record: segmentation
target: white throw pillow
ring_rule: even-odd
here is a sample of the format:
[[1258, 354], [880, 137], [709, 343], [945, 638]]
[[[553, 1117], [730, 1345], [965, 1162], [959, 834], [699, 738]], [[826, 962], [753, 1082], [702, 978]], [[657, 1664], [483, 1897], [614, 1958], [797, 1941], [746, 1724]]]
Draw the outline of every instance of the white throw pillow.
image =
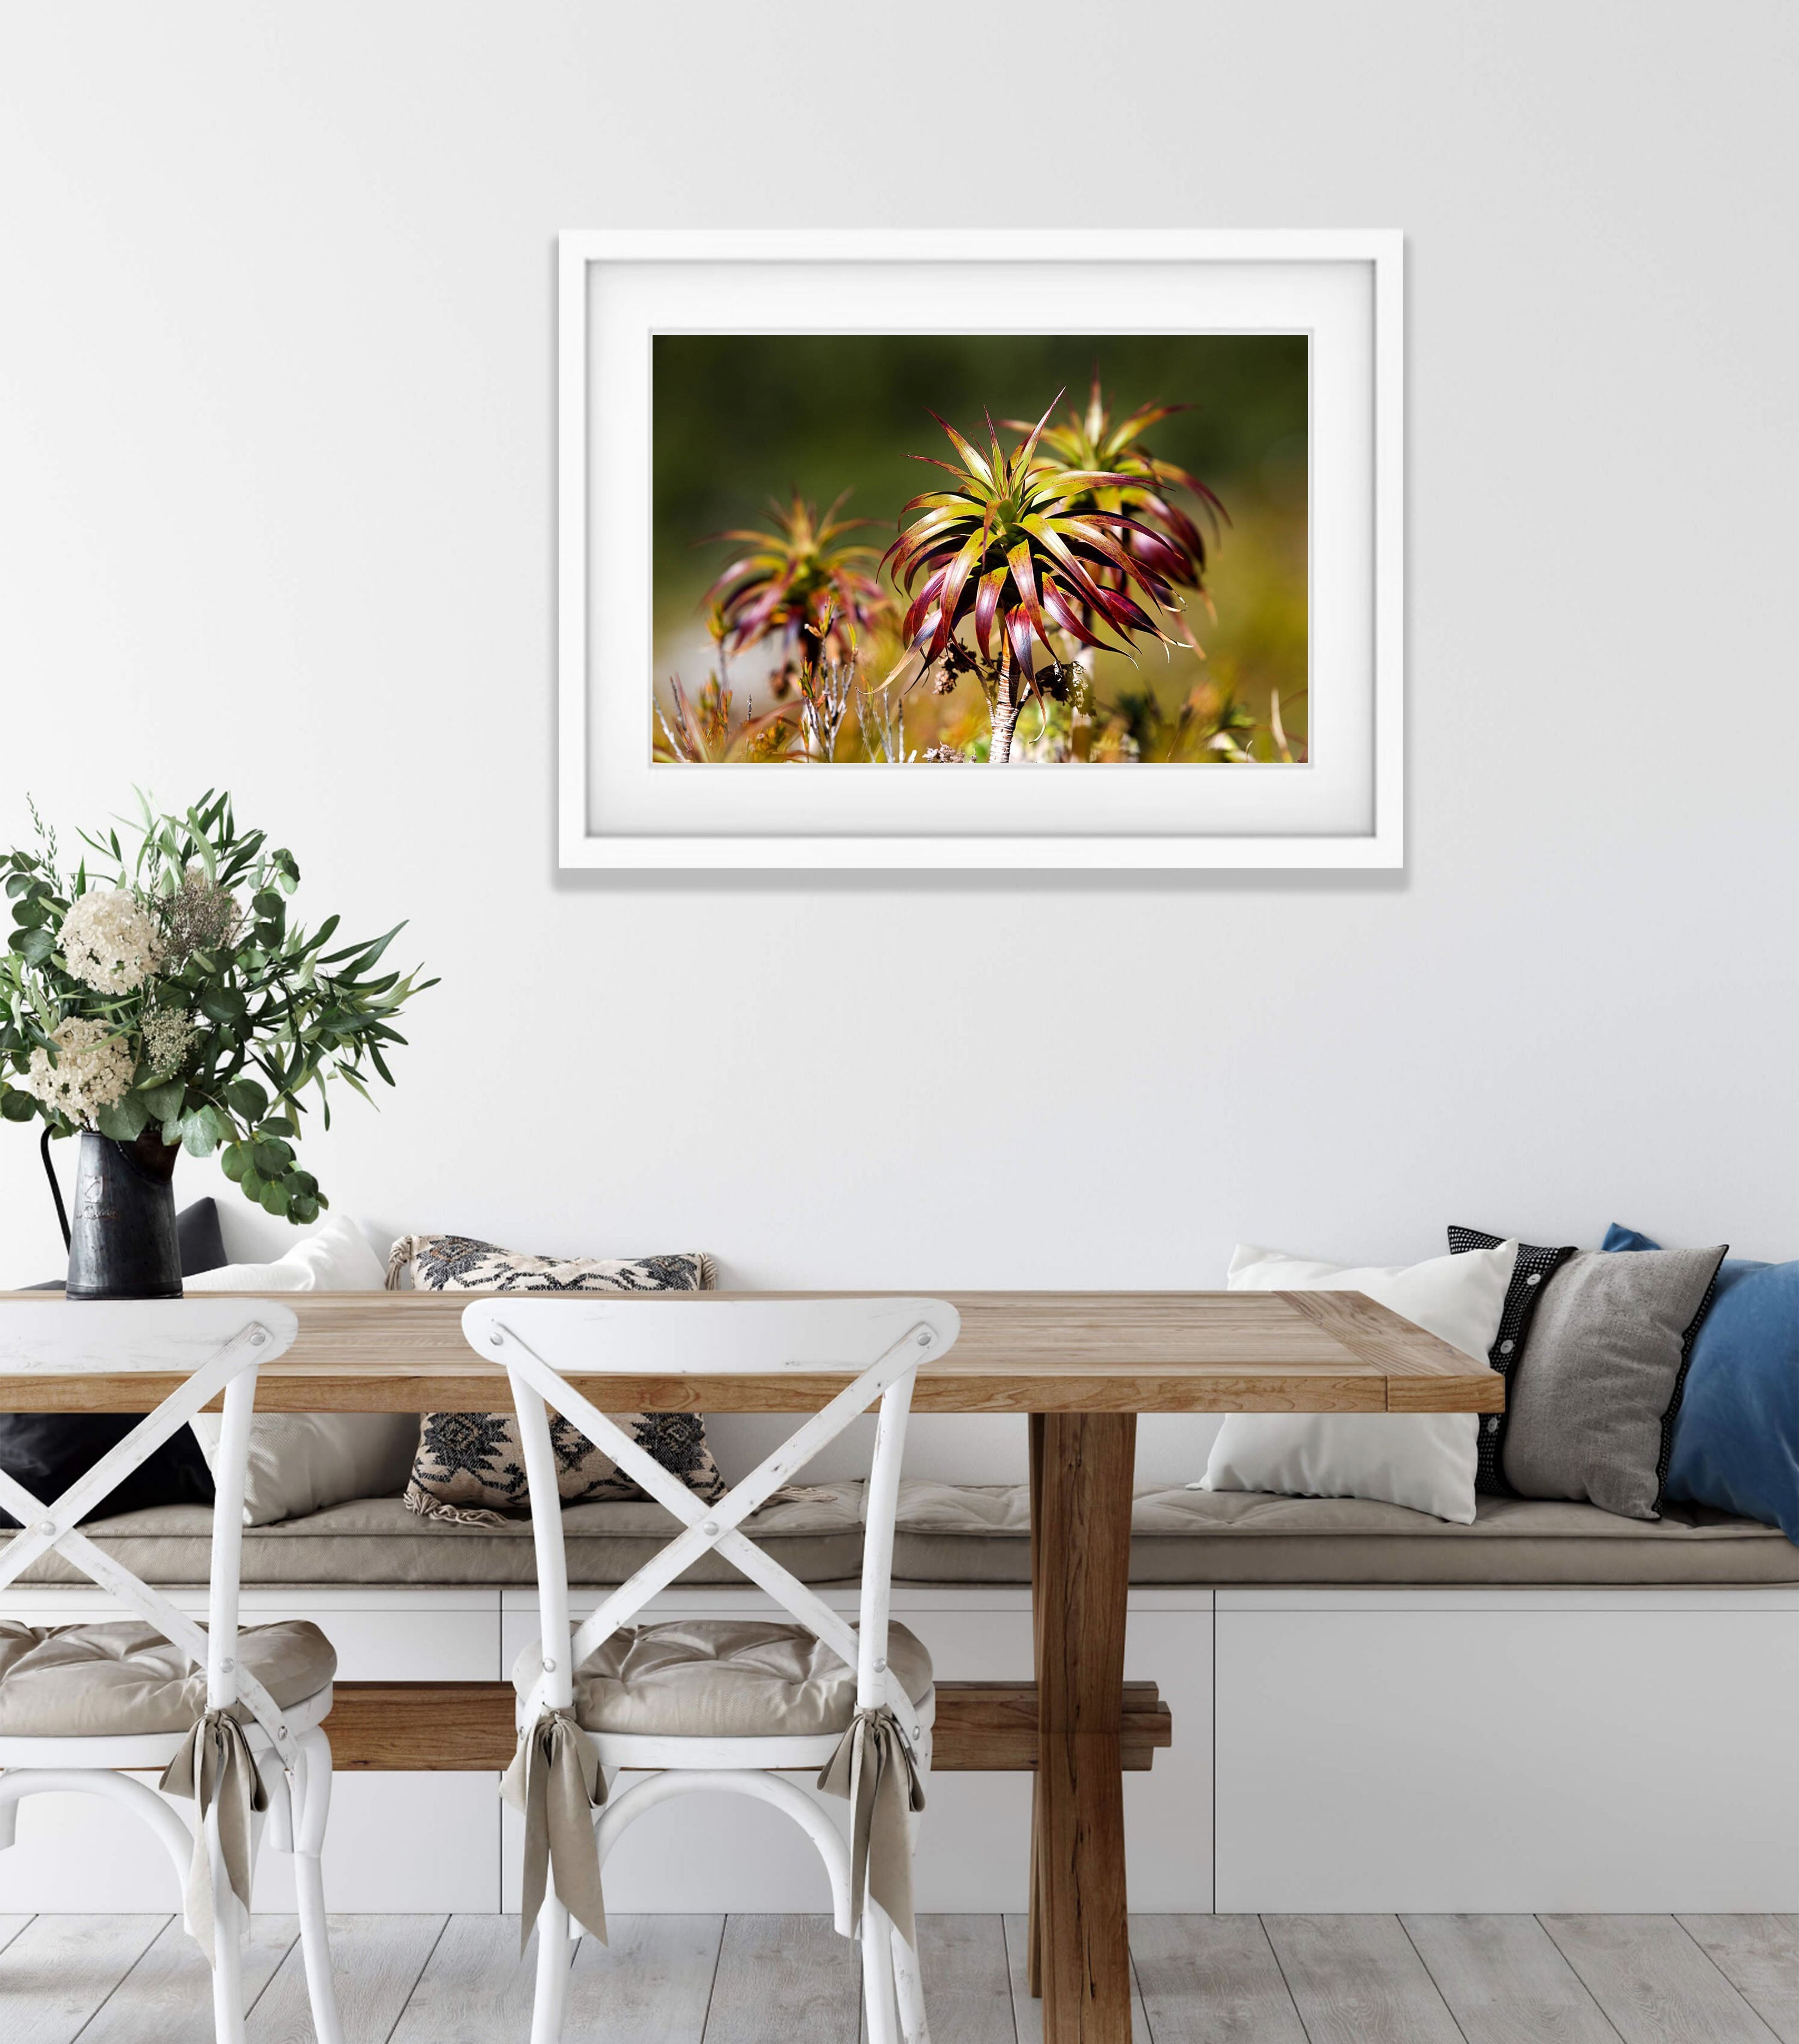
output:
[[[338, 1503], [363, 1497], [400, 1495], [408, 1480], [420, 1431], [417, 1414], [259, 1415], [252, 1421], [244, 1513], [246, 1525], [260, 1525], [308, 1514]], [[356, 1223], [335, 1216], [275, 1262], [224, 1266], [185, 1280], [186, 1291], [251, 1293], [383, 1289], [385, 1269]], [[202, 1413], [190, 1423], [215, 1478], [222, 1416]]]
[[[1229, 1415], [1214, 1443], [1205, 1476], [1189, 1488], [1373, 1499], [1397, 1504], [1459, 1524], [1474, 1523], [1478, 1418], [1474, 1414]], [[1232, 1290], [1338, 1289], [1361, 1292], [1483, 1363], [1495, 1338], [1518, 1251], [1516, 1241], [1496, 1248], [1433, 1258], [1411, 1266], [1347, 1267], [1294, 1258], [1278, 1251], [1240, 1244], [1232, 1258], [1227, 1284]]]
[[333, 1215], [313, 1233], [299, 1240], [279, 1259], [270, 1262], [229, 1264], [184, 1279], [186, 1290], [245, 1293], [267, 1292], [383, 1290], [386, 1282], [386, 1269], [357, 1222]]

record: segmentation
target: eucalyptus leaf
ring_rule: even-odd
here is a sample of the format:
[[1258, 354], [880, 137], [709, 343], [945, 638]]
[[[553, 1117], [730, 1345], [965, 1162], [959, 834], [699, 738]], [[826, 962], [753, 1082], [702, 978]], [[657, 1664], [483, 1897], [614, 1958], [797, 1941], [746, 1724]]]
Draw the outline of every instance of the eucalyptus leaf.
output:
[[224, 1089], [226, 1103], [246, 1122], [258, 1122], [266, 1112], [269, 1104], [269, 1095], [258, 1082], [249, 1078], [240, 1078], [231, 1082]]
[[183, 1147], [190, 1155], [200, 1158], [211, 1154], [229, 1135], [230, 1131], [217, 1109], [209, 1103], [183, 1116], [180, 1124]]
[[290, 1197], [288, 1209], [288, 1219], [297, 1224], [309, 1225], [318, 1219], [321, 1209], [317, 1198], [308, 1193], [296, 1193]]
[[341, 1078], [366, 1101], [373, 1105], [372, 1098], [363, 1083], [356, 1073], [346, 1066], [340, 1065], [336, 1069], [336, 1076]]
[[245, 1170], [236, 1181], [245, 1196], [252, 1201], [259, 1204], [264, 1181], [255, 1171], [253, 1168]]
[[175, 1079], [140, 1088], [140, 1093], [151, 1117], [160, 1122], [179, 1118], [186, 1090], [184, 1081]]
[[9, 947], [31, 965], [40, 966], [51, 958], [56, 949], [54, 936], [47, 928], [15, 930]]
[[33, 1119], [37, 1111], [38, 1104], [34, 1096], [18, 1090], [0, 1087], [0, 1118], [15, 1123], [22, 1123]]
[[278, 1140], [259, 1139], [252, 1145], [250, 1155], [256, 1170], [264, 1178], [274, 1179], [283, 1177], [293, 1159], [293, 1151], [288, 1144]]
[[380, 958], [394, 939], [406, 925], [403, 921], [379, 939], [349, 946], [321, 960], [321, 964], [329, 965], [354, 958], [359, 958], [358, 966], [346, 969], [344, 977], [352, 976], [355, 971], [366, 970]]
[[235, 1183], [240, 1182], [252, 1166], [249, 1151], [241, 1143], [232, 1143], [226, 1144], [220, 1154], [220, 1167], [225, 1178]]
[[278, 1216], [284, 1216], [287, 1213], [290, 1201], [289, 1192], [285, 1184], [277, 1179], [264, 1183], [260, 1193], [260, 1203], [266, 1212]]
[[229, 986], [209, 987], [201, 993], [198, 1004], [202, 1011], [209, 1019], [222, 1026], [233, 1024], [245, 1013], [247, 1005], [244, 995], [237, 988]]
[[100, 1132], [116, 1141], [129, 1143], [141, 1134], [151, 1119], [148, 1107], [140, 1094], [128, 1093], [119, 1100], [98, 1110], [94, 1119]]

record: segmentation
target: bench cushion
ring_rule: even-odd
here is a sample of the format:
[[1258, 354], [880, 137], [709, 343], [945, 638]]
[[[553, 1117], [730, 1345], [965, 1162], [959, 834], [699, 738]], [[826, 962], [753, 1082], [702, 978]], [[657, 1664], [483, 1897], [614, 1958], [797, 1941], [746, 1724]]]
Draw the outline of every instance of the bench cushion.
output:
[[[1694, 1506], [1669, 1507], [1657, 1523], [1624, 1519], [1588, 1504], [1480, 1497], [1473, 1525], [1451, 1524], [1387, 1502], [1172, 1489], [1139, 1494], [1133, 1511], [1132, 1581], [1142, 1585], [1484, 1585], [1645, 1586], [1799, 1585], [1799, 1550], [1775, 1529]], [[952, 1488], [921, 1485], [908, 1501], [905, 1563], [911, 1580], [1001, 1580], [942, 1573], [974, 1543], [951, 1530], [978, 1513], [1015, 1530], [1017, 1581], [1028, 1581], [1028, 1499], [1024, 1489], [930, 1497], [918, 1493]]]
[[[206, 1708], [206, 1678], [172, 1642], [143, 1621], [125, 1620], [49, 1627], [0, 1622], [0, 1737], [127, 1737], [186, 1732]], [[326, 1689], [336, 1673], [336, 1653], [319, 1627], [305, 1621], [287, 1621], [240, 1631], [237, 1652], [240, 1666], [263, 1684], [277, 1704], [286, 1709]], [[241, 1705], [235, 1714], [247, 1723], [251, 1714]]]
[[[1451, 1525], [1397, 1505], [1371, 1501], [1145, 1489], [1134, 1502], [1132, 1580], [1157, 1585], [1799, 1585], [1799, 1549], [1776, 1529], [1693, 1505], [1667, 1506], [1659, 1522], [1632, 1521], [1582, 1504], [1482, 1497], [1474, 1525]], [[242, 1578], [248, 1585], [531, 1585], [535, 1577], [529, 1521], [481, 1530], [425, 1522], [392, 1497], [340, 1505], [302, 1519], [244, 1531]], [[896, 1581], [950, 1584], [1026, 1584], [1030, 1581], [1028, 1490], [1022, 1485], [973, 1487], [917, 1480], [902, 1485], [894, 1567]], [[754, 1516], [745, 1528], [804, 1581], [851, 1581], [859, 1570], [861, 1485], [851, 1482], [803, 1488]], [[85, 1531], [147, 1581], [171, 1586], [204, 1584], [209, 1560], [210, 1509], [175, 1505], [90, 1523]], [[667, 1541], [674, 1522], [648, 1500], [571, 1506], [563, 1516], [571, 1584], [593, 1588], [621, 1582]], [[688, 1585], [743, 1583], [729, 1563], [711, 1554], [681, 1579]], [[21, 1579], [35, 1584], [86, 1581], [58, 1554], [36, 1562]]]
[[[405, 1585], [529, 1587], [535, 1581], [532, 1530], [529, 1519], [481, 1528], [425, 1520], [394, 1496], [344, 1504], [296, 1520], [244, 1531], [241, 1581], [254, 1586]], [[861, 1557], [860, 1484], [853, 1482], [806, 1489], [753, 1516], [747, 1525], [794, 1573], [810, 1582], [855, 1579]], [[571, 1583], [582, 1586], [615, 1585], [653, 1556], [677, 1529], [672, 1517], [652, 1500], [602, 1501], [565, 1508], [563, 1520]], [[174, 1507], [88, 1523], [83, 1531], [147, 1581], [165, 1586], [202, 1585], [209, 1580], [211, 1512], [209, 1508]], [[23, 1572], [21, 1581], [33, 1584], [86, 1581], [79, 1570], [53, 1553]], [[682, 1578], [686, 1583], [742, 1584], [745, 1578], [716, 1554], [707, 1554]]]
[[[575, 1712], [582, 1727], [597, 1733], [694, 1738], [801, 1738], [843, 1733], [855, 1712], [855, 1674], [803, 1627], [788, 1621], [752, 1619], [684, 1620], [628, 1628], [605, 1642], [576, 1669]], [[887, 1652], [890, 1667], [915, 1704], [922, 1709], [932, 1692], [932, 1664], [927, 1650], [907, 1627], [891, 1623]], [[540, 1646], [534, 1640], [521, 1654], [513, 1673], [515, 1691], [526, 1696], [541, 1672]]]

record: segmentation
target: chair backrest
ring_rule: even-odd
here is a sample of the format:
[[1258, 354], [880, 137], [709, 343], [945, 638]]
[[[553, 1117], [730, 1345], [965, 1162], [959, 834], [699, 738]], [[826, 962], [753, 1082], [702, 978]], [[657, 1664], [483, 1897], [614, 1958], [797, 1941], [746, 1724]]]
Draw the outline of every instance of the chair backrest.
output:
[[[525, 1714], [569, 1707], [574, 1669], [708, 1550], [717, 1550], [856, 1671], [859, 1708], [890, 1704], [904, 1717], [909, 1703], [886, 1665], [894, 1536], [906, 1422], [917, 1367], [949, 1352], [959, 1333], [959, 1316], [947, 1302], [921, 1297], [822, 1300], [719, 1300], [691, 1295], [538, 1298], [523, 1294], [486, 1296], [465, 1308], [462, 1326], [475, 1351], [508, 1370], [518, 1418], [532, 1509], [544, 1666]], [[850, 1374], [853, 1380], [722, 1499], [709, 1504], [653, 1458], [569, 1380], [621, 1375], [666, 1379], [667, 1405], [703, 1406], [686, 1381], [719, 1375]], [[857, 1630], [743, 1533], [740, 1523], [876, 1400], [880, 1408], [866, 1500], [863, 1564]], [[605, 1600], [571, 1639], [560, 1501], [547, 1406], [572, 1423], [686, 1528]]]
[[[56, 1550], [206, 1671], [208, 1708], [247, 1705], [290, 1765], [295, 1754], [279, 1711], [261, 1685], [239, 1667], [236, 1646], [244, 1485], [257, 1370], [291, 1347], [298, 1324], [290, 1306], [254, 1297], [140, 1301], [8, 1301], [0, 1305], [0, 1375], [179, 1377], [182, 1381], [104, 1457], [55, 1500], [40, 1500], [0, 1470], [0, 1502], [21, 1527], [0, 1550], [0, 1591], [41, 1555]], [[222, 1393], [224, 1425], [217, 1455], [208, 1625], [204, 1630], [75, 1528], [129, 1473]]]

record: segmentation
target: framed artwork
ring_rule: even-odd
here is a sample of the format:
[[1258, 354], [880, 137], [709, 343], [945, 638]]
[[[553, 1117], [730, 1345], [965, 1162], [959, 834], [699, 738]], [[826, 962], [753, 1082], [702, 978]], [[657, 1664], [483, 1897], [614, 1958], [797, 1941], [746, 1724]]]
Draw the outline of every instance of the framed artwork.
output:
[[1403, 241], [1398, 232], [564, 232], [559, 251], [559, 851], [563, 867], [1392, 867], [1403, 864]]

